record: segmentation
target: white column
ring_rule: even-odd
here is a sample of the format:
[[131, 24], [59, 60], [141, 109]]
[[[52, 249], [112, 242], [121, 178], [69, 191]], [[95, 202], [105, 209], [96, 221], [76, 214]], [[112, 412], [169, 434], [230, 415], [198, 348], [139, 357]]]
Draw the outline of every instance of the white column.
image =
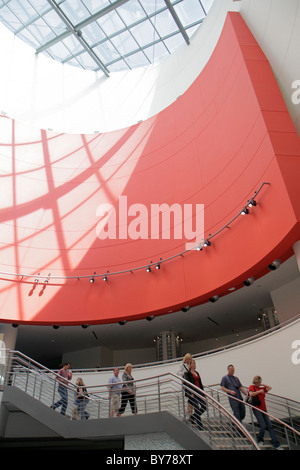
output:
[[0, 324], [0, 348], [9, 349], [14, 349], [16, 344], [17, 334], [17, 328], [15, 328], [10, 324]]

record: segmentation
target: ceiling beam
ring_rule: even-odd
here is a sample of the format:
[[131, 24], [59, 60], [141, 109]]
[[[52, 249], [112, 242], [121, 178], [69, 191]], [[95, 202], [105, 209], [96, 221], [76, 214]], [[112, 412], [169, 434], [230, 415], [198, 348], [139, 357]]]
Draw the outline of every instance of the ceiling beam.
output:
[[164, 0], [166, 5], [168, 8], [172, 16], [182, 35], [187, 45], [191, 44], [188, 36], [177, 14], [173, 6], [170, 1], [171, 0]]
[[[47, 0], [53, 9], [58, 15], [67, 27], [67, 31], [63, 33], [64, 38], [68, 36], [69, 34], [73, 34], [75, 38], [79, 41], [82, 46], [103, 72], [108, 78], [109, 74], [108, 70], [100, 59], [91, 48], [87, 43], [82, 36], [81, 30], [73, 25], [69, 19], [56, 2], [55, 0]], [[50, 47], [60, 40], [62, 35], [60, 36], [38, 49], [36, 51], [37, 54]], [[129, 0], [123, 0], [124, 2]]]

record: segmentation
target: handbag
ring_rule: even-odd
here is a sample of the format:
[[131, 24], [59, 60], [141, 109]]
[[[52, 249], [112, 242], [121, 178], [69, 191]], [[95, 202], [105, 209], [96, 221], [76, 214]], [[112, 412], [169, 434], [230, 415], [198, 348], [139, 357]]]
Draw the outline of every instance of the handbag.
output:
[[257, 406], [256, 407], [260, 405], [261, 403], [261, 402], [257, 395], [252, 397], [250, 396], [249, 391], [246, 399], [246, 401], [247, 403], [253, 406]]

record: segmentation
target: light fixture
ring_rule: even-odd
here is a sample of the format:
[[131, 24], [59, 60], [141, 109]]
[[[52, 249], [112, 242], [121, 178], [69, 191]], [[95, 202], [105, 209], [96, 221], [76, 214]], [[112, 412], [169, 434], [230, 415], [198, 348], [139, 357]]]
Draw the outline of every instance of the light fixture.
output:
[[53, 329], [58, 329], [61, 327], [58, 325], [52, 325]]
[[[194, 247], [176, 254], [174, 256], [162, 260], [162, 257], [156, 264], [152, 265], [152, 260], [147, 268], [143, 265], [133, 269], [131, 268], [120, 271], [112, 274], [132, 273], [137, 270], [145, 269], [147, 272], [151, 272], [151, 266], [155, 267], [156, 269], [160, 269], [161, 262], [164, 262], [179, 256], [183, 256], [187, 251], [194, 250], [201, 251], [203, 248], [211, 245], [210, 239], [224, 230], [230, 228], [231, 223], [236, 219], [236, 217], [242, 214], [249, 214], [247, 207], [257, 206], [257, 203], [255, 199], [260, 191], [262, 190], [265, 185], [271, 184], [267, 182], [263, 182], [260, 186], [255, 192], [254, 196], [248, 200], [246, 206], [240, 211], [228, 222], [214, 234], [208, 234], [208, 239], [195, 246]], [[271, 270], [277, 269], [280, 263], [280, 260], [276, 260], [267, 267]], [[76, 276], [78, 280], [82, 278], [89, 278], [89, 282], [94, 283], [95, 281], [95, 272], [94, 275], [90, 277], [89, 275]], [[34, 280], [33, 284], [37, 285], [40, 280], [40, 273], [36, 274], [30, 275]], [[29, 276], [24, 274], [17, 274], [22, 282], [24, 276]], [[75, 276], [59, 276], [64, 279], [74, 278]], [[51, 281], [50, 275], [48, 275], [47, 280], [43, 283], [46, 284]], [[5, 272], [0, 274], [11, 275], [15, 275], [15, 273], [9, 273]], [[102, 280], [107, 281], [108, 277], [104, 275]]]
[[215, 302], [219, 299], [219, 295], [215, 295], [209, 298], [210, 303], [211, 302]]
[[146, 319], [148, 321], [150, 321], [154, 320], [155, 316], [153, 315], [149, 316], [147, 316]]
[[272, 263], [268, 265], [268, 269], [270, 270], [274, 270], [278, 269], [281, 263], [281, 260], [278, 259], [272, 262]]
[[254, 206], [254, 208], [257, 204], [257, 202], [253, 199], [252, 199], [248, 201], [248, 206], [250, 207]]
[[191, 307], [190, 306], [186, 306], [182, 308], [181, 309], [182, 312], [186, 312], [190, 310]]
[[244, 207], [241, 212], [241, 215], [244, 215], [249, 214], [249, 209], [248, 211], [247, 207]]
[[86, 329], [90, 326], [87, 324], [83, 324], [80, 326], [84, 329]]
[[128, 322], [125, 320], [123, 321], [119, 321], [119, 325], [123, 326], [124, 325]]
[[254, 277], [251, 277], [247, 279], [248, 280], [243, 281], [243, 283], [245, 286], [249, 286], [254, 283], [255, 279]]
[[12, 323], [12, 327], [14, 328], [18, 328], [19, 326], [20, 325], [16, 323]]

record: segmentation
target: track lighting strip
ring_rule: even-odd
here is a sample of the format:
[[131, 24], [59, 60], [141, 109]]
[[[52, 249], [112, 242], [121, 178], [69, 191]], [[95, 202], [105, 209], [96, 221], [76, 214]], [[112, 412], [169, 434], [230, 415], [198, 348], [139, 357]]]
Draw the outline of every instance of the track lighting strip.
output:
[[257, 205], [255, 199], [264, 186], [264, 185], [268, 185], [271, 183], [263, 182], [252, 198], [248, 201], [245, 207], [225, 225], [213, 234], [206, 238], [202, 243], [198, 244], [193, 247], [169, 257], [164, 259], [160, 259], [159, 262], [152, 263], [134, 268], [116, 272], [109, 272], [109, 274], [92, 274], [80, 276], [75, 275], [71, 276], [52, 276], [48, 275], [43, 276], [34, 274], [30, 275], [25, 274], [17, 273], [6, 272], [0, 271], [0, 275], [12, 276], [24, 278], [33, 278], [36, 280], [33, 282], [38, 283], [42, 279], [47, 279], [47, 283], [50, 283], [51, 280], [83, 279], [88, 278], [92, 284], [96, 278], [101, 277], [106, 281], [108, 280], [110, 276], [119, 274], [132, 273], [141, 269], [146, 270], [149, 272], [151, 271], [151, 266], [156, 267], [156, 270], [160, 268], [161, 264], [174, 259], [185, 254], [195, 250], [201, 251], [203, 247], [211, 245], [210, 240], [232, 224], [242, 213], [247, 207], [252, 207]]

